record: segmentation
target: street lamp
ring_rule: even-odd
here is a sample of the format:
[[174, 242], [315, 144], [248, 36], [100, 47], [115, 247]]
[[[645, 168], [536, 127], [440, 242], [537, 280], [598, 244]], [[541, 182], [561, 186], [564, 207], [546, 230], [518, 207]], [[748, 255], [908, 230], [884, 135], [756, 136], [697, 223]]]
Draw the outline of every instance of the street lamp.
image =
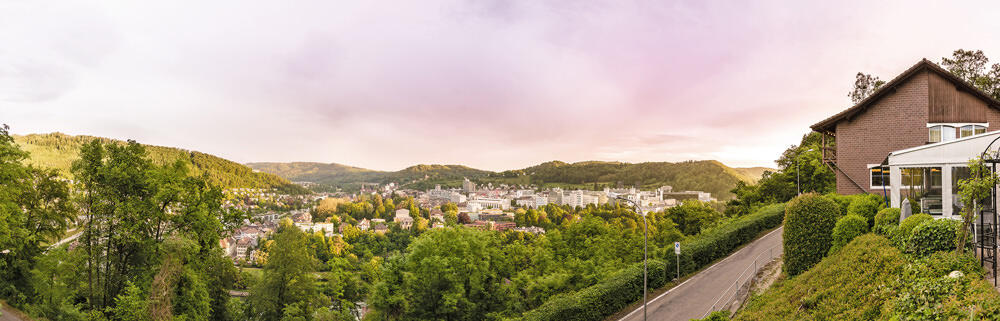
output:
[[633, 207], [634, 212], [639, 215], [642, 216], [644, 225], [644, 267], [643, 300], [643, 320], [646, 320], [647, 316], [646, 306], [647, 302], [648, 262], [648, 249], [647, 245], [648, 233], [648, 224], [646, 218], [647, 214], [645, 210], [643, 210], [640, 204], [627, 198], [619, 197], [617, 199], [630, 203]]
[[[794, 161], [795, 160], [796, 167], [797, 185], [796, 183], [797, 189], [797, 195], [801, 195], [800, 180], [800, 172], [799, 161], [798, 159], [802, 152], [801, 151], [796, 154]], [[809, 149], [805, 151], [807, 152], [811, 152], [815, 149]]]

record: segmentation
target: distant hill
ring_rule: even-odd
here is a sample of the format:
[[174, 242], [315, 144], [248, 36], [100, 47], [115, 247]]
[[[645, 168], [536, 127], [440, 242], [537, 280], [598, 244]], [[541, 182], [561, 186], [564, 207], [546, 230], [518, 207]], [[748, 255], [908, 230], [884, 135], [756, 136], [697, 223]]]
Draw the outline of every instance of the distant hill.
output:
[[[283, 191], [293, 193], [304, 193], [308, 191], [279, 176], [267, 173], [257, 172], [247, 166], [208, 154], [176, 148], [148, 145], [144, 145], [152, 161], [160, 165], [174, 162], [179, 159], [187, 161], [193, 175], [200, 175], [207, 172], [208, 179], [214, 184], [223, 188], [235, 188], [239, 187], [258, 188], [276, 188]], [[14, 135], [14, 140], [21, 148], [30, 153], [30, 157], [27, 162], [40, 167], [57, 169], [63, 177], [72, 178], [70, 170], [73, 161], [78, 160], [80, 147], [94, 139], [99, 139], [107, 143], [124, 143], [124, 141], [90, 136], [73, 136], [60, 133], [50, 133], [48, 134]]]
[[596, 188], [640, 185], [644, 188], [653, 188], [669, 184], [676, 190], [696, 190], [709, 192], [718, 198], [725, 199], [732, 197], [729, 191], [740, 181], [756, 182], [767, 168], [731, 168], [717, 161], [658, 162], [636, 163], [586, 161], [571, 164], [559, 161], [552, 161], [522, 169], [494, 172], [476, 169], [459, 165], [416, 165], [396, 172], [376, 171], [339, 164], [307, 163], [248, 163], [251, 168], [281, 176], [293, 181], [308, 181], [348, 189], [358, 188], [363, 183], [375, 183], [384, 184], [392, 182], [414, 189], [428, 189], [437, 184], [447, 187], [458, 187], [464, 177], [479, 183], [536, 185], [541, 186], [591, 189]]
[[772, 168], [762, 167], [750, 167], [746, 168], [732, 168], [736, 171], [739, 172], [753, 182], [758, 181], [763, 175], [765, 171], [776, 172], [777, 170]]
[[460, 165], [415, 165], [399, 171], [377, 171], [333, 163], [296, 162], [288, 163], [264, 162], [247, 163], [253, 169], [277, 175], [293, 181], [306, 181], [348, 189], [358, 189], [362, 183], [375, 183], [382, 184], [393, 183], [402, 184], [409, 188], [420, 189], [425, 189], [436, 184], [441, 184], [447, 186], [458, 184], [466, 177], [472, 179], [487, 176], [493, 172], [475, 169]]

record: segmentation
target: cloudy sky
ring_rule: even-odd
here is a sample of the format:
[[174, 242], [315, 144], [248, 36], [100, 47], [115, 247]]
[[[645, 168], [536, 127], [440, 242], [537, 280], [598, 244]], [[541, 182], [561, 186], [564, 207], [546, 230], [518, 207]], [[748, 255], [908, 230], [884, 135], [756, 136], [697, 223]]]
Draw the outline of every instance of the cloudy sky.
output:
[[95, 135], [198, 150], [238, 161], [306, 161], [333, 162], [390, 171], [419, 163], [458, 163], [491, 170], [519, 168], [551, 160], [682, 161], [692, 159], [716, 159], [733, 166], [771, 166], [780, 152], [807, 132], [809, 125], [851, 105], [846, 96], [858, 70], [890, 79], [922, 58], [938, 61], [958, 48], [981, 49], [1000, 63], [1000, 5], [987, 1], [945, 6], [946, 2], [804, 1], [391, 1], [129, 1], [113, 2], [0, 0], [0, 120], [18, 134], [53, 132]]

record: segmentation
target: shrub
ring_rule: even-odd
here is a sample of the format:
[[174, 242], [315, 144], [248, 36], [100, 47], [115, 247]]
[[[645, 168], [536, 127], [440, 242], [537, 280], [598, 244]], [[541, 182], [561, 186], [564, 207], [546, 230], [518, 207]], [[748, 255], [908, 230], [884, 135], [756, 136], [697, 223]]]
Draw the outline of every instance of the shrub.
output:
[[901, 213], [900, 208], [886, 208], [879, 211], [876, 215], [874, 225], [872, 231], [882, 235], [890, 235], [888, 232], [892, 226], [898, 226]]
[[912, 229], [906, 243], [907, 252], [914, 253], [921, 256], [940, 251], [947, 251], [955, 249], [955, 243], [962, 223], [960, 221], [948, 219], [931, 219], [922, 222]]
[[731, 314], [729, 310], [723, 310], [721, 311], [715, 311], [710, 314], [702, 319], [692, 319], [692, 321], [726, 321], [730, 320], [730, 314]]
[[862, 195], [842, 195], [834, 193], [824, 195], [828, 198], [834, 201], [838, 206], [838, 216], [842, 216], [847, 215], [847, 213], [849, 206], [855, 199], [860, 197]]
[[872, 226], [877, 212], [885, 207], [884, 199], [882, 197], [872, 194], [867, 194], [855, 198], [851, 202], [847, 210], [847, 215], [856, 215], [866, 218], [868, 226]]
[[864, 234], [868, 232], [868, 227], [866, 219], [857, 215], [848, 215], [837, 220], [837, 221], [832, 233], [832, 244], [829, 253], [834, 253], [847, 244], [856, 237]]
[[897, 247], [903, 248], [907, 240], [909, 239], [912, 229], [925, 221], [934, 219], [929, 214], [916, 214], [905, 219], [900, 223], [897, 229], [893, 232], [892, 237], [893, 242], [895, 243]]
[[[643, 263], [638, 263], [622, 270], [604, 281], [574, 293], [555, 295], [536, 309], [526, 312], [522, 316], [522, 320], [602, 320], [607, 316], [618, 312], [628, 305], [642, 297], [643, 277]], [[648, 285], [651, 290], [666, 285], [664, 262], [656, 260], [649, 260]]]
[[919, 258], [920, 269], [921, 273], [917, 277], [939, 277], [947, 275], [953, 271], [962, 271], [967, 277], [979, 279], [982, 278], [985, 272], [977, 258], [968, 252], [961, 254], [951, 251], [942, 251], [940, 252], [935, 252], [923, 258]]
[[786, 212], [784, 224], [784, 270], [790, 276], [795, 276], [807, 270], [822, 259], [831, 247], [832, 239], [832, 232], [839, 212], [837, 204], [828, 198], [817, 194], [804, 194], [790, 201], [786, 207]]

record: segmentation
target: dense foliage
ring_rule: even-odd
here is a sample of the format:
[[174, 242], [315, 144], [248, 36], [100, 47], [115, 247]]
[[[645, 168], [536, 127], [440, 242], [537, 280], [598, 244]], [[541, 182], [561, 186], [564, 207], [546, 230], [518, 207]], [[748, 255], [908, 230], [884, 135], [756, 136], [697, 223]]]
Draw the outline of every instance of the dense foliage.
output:
[[832, 231], [838, 218], [839, 208], [835, 202], [823, 196], [816, 194], [805, 194], [790, 201], [786, 208], [783, 237], [784, 257], [784, 271], [791, 276], [797, 275], [807, 270], [821, 260], [828, 252], [832, 243]]
[[[838, 252], [797, 277], [780, 280], [762, 295], [753, 297], [736, 316], [735, 320], [991, 320], [1000, 319], [1000, 297], [982, 277], [983, 272], [974, 257], [947, 252], [938, 252], [925, 259], [906, 257], [885, 238], [869, 234], [857, 238]], [[955, 270], [964, 272], [964, 276], [952, 278], [947, 275]]]
[[[4, 129], [0, 135], [0, 175], [4, 178], [4, 193], [0, 193], [0, 204], [16, 205], [3, 207], [0, 228], [11, 232], [0, 234], [0, 245], [13, 250], [3, 257], [3, 265], [13, 267], [2, 269], [3, 298], [38, 317], [65, 320], [159, 320], [175, 318], [197, 320], [237, 320], [231, 313], [229, 291], [235, 282], [236, 272], [231, 261], [222, 256], [218, 241], [246, 217], [242, 212], [221, 209], [222, 191], [202, 178], [190, 175], [184, 161], [159, 166], [151, 161], [145, 147], [134, 142], [106, 144], [94, 139], [81, 147], [80, 158], [71, 165], [75, 181], [74, 192], [68, 195], [66, 182], [58, 179], [54, 171], [38, 170], [20, 163], [28, 156], [18, 148]], [[41, 244], [61, 238], [78, 211], [81, 217], [74, 227], [79, 236], [75, 248], [51, 247], [45, 252]]]
[[[186, 164], [190, 175], [206, 178], [209, 183], [222, 188], [276, 188], [285, 193], [305, 193], [303, 188], [275, 175], [257, 172], [247, 166], [204, 153], [168, 147], [144, 145], [148, 157], [153, 164], [160, 166], [170, 165], [179, 160]], [[16, 143], [24, 150], [30, 153], [30, 157], [26, 162], [40, 167], [56, 169], [63, 177], [73, 178], [74, 174], [71, 170], [72, 162], [80, 158], [80, 151], [82, 147], [93, 140], [97, 140], [106, 145], [122, 145], [126, 142], [104, 138], [85, 136], [71, 136], [59, 133], [35, 134], [23, 136], [14, 136]]]
[[887, 235], [892, 228], [897, 226], [900, 222], [901, 210], [898, 208], [886, 208], [879, 211], [876, 215], [874, 224], [872, 231], [882, 235]]
[[857, 215], [848, 215], [841, 218], [837, 221], [832, 233], [832, 243], [829, 253], [835, 253], [855, 238], [868, 232], [868, 225], [865, 218]]
[[909, 217], [900, 222], [899, 226], [891, 231], [893, 242], [901, 247], [904, 247], [910, 236], [913, 229], [917, 226], [926, 221], [933, 220], [933, 217], [927, 214], [921, 214], [916, 214]]
[[[528, 312], [523, 315], [523, 320], [603, 320], [609, 315], [614, 314], [633, 302], [642, 298], [642, 294], [644, 271], [642, 264], [636, 264], [617, 273], [605, 281], [577, 292], [555, 296], [537, 309]], [[652, 260], [648, 263], [648, 289], [658, 288], [666, 284], [667, 278], [665, 273], [668, 269], [662, 261]]]
[[948, 219], [931, 219], [923, 222], [913, 228], [906, 242], [906, 251], [922, 256], [939, 251], [955, 250], [956, 245], [955, 241], [962, 226], [961, 221]]
[[846, 215], [856, 215], [865, 218], [867, 226], [872, 226], [874, 223], [876, 214], [882, 209], [886, 208], [886, 204], [884, 198], [880, 196], [872, 194], [864, 194], [854, 198], [847, 208]]

